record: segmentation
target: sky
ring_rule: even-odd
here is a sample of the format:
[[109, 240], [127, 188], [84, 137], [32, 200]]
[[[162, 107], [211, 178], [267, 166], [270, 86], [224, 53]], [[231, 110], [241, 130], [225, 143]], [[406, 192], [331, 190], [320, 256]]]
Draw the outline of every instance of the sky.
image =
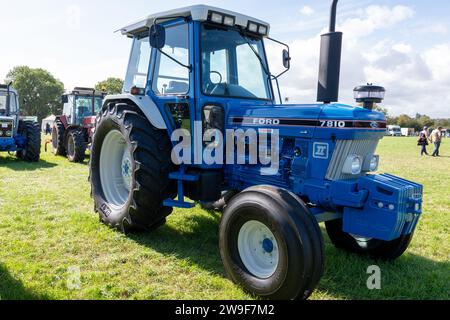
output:
[[[110, 76], [124, 78], [131, 45], [131, 40], [114, 31], [146, 15], [193, 4], [203, 3], [240, 12], [271, 23], [271, 37], [290, 44], [293, 68], [280, 80], [282, 95], [294, 103], [310, 103], [316, 100], [320, 36], [327, 29], [331, 0], [280, 0], [276, 1], [246, 0], [198, 1], [136, 0], [130, 1], [108, 0], [42, 0], [38, 1], [20, 0], [11, 1], [0, 0], [0, 35], [0, 83], [4, 79], [9, 70], [18, 65], [25, 65], [47, 69], [69, 89], [78, 86], [90, 86]], [[433, 117], [450, 117], [450, 4], [448, 0], [341, 0], [339, 4], [337, 30], [344, 32], [344, 42], [340, 96], [343, 103], [354, 103], [352, 90], [355, 86], [370, 83], [384, 86], [388, 91], [383, 106], [388, 108], [391, 115], [407, 114], [413, 117], [416, 113], [427, 114]], [[281, 71], [281, 47], [268, 44], [267, 49], [272, 72]]]

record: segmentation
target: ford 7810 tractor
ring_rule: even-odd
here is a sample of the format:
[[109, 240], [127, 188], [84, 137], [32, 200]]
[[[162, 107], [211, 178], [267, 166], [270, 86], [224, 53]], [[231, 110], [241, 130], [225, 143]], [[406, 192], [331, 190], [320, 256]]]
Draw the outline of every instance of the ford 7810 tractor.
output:
[[[269, 40], [285, 47], [282, 57], [286, 72], [290, 65], [289, 47], [269, 37], [270, 27], [268, 23], [248, 16], [222, 9], [200, 5], [152, 15], [123, 28], [122, 33], [134, 40], [122, 95], [108, 95], [98, 116], [93, 141], [90, 166], [90, 178], [95, 207], [103, 222], [126, 232], [133, 229], [152, 230], [164, 224], [173, 208], [192, 208], [196, 202], [213, 202], [219, 200], [224, 192], [232, 192], [233, 196], [227, 198], [220, 226], [220, 252], [227, 275], [247, 291], [267, 299], [306, 299], [314, 290], [323, 274], [324, 260], [323, 240], [319, 224], [325, 222], [329, 237], [336, 247], [384, 260], [393, 260], [402, 255], [410, 243], [422, 210], [422, 186], [389, 174], [376, 174], [379, 160], [375, 150], [386, 131], [386, 117], [373, 109], [375, 103], [380, 103], [386, 93], [383, 88], [370, 85], [355, 88], [355, 99], [361, 106], [356, 107], [337, 103], [341, 55], [342, 33], [335, 31], [337, 0], [332, 5], [330, 32], [322, 36], [318, 93], [318, 104], [282, 105], [277, 82], [279, 75], [273, 75], [268, 66], [265, 45]], [[210, 161], [226, 155], [226, 162]], [[264, 155], [256, 162], [255, 155]]]
[[63, 110], [63, 114], [56, 117], [52, 132], [52, 139], [53, 153], [56, 155], [67, 155], [69, 162], [76, 162], [80, 163], [84, 161], [87, 147], [91, 143], [92, 137], [95, 127], [96, 114], [100, 111], [105, 93], [89, 88], [77, 88], [72, 91], [62, 96]]
[[39, 124], [33, 120], [28, 120], [20, 116], [19, 100], [17, 91], [11, 88], [11, 83], [7, 85], [0, 84], [0, 152], [15, 152], [18, 158], [28, 162], [36, 162], [40, 160], [41, 137]]

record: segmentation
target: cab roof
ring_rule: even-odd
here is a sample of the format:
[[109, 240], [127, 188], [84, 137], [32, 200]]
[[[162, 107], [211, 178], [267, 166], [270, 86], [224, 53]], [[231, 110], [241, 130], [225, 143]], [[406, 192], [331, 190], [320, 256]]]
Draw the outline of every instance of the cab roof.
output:
[[67, 95], [86, 96], [92, 96], [92, 95], [100, 97], [104, 96], [104, 92], [97, 90], [93, 88], [76, 87], [71, 91], [69, 91], [65, 94]]
[[194, 6], [190, 6], [150, 15], [142, 19], [120, 29], [121, 33], [130, 37], [142, 32], [151, 27], [155, 23], [155, 19], [158, 19], [158, 22], [173, 20], [173, 17], [191, 17], [192, 20], [197, 21], [207, 21], [210, 12], [220, 13], [235, 17], [235, 24], [247, 28], [249, 21], [251, 21], [266, 26], [268, 30], [267, 35], [269, 34], [270, 26], [267, 22], [238, 13], [231, 11], [211, 6], [201, 5], [196, 5]]
[[[0, 85], [0, 92], [6, 92], [7, 90], [7, 85], [1, 84]], [[10, 92], [17, 94], [17, 92], [14, 88], [10, 87]]]

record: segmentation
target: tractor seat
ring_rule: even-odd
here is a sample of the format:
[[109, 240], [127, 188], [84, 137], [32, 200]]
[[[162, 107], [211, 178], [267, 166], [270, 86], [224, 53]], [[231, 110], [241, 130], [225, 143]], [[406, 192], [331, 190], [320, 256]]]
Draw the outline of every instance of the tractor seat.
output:
[[168, 88], [166, 89], [165, 94], [181, 94], [186, 93], [189, 91], [189, 87], [188, 83], [184, 82], [174, 81], [170, 81], [169, 84]]

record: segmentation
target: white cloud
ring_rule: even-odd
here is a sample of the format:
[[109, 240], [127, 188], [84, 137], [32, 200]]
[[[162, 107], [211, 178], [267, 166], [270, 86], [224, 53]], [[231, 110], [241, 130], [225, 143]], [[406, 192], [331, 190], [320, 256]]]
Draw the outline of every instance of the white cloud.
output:
[[435, 23], [433, 24], [428, 24], [424, 26], [419, 27], [416, 31], [421, 34], [428, 34], [447, 35], [449, 30], [448, 31], [448, 27], [445, 24], [441, 23]]
[[[353, 87], [368, 82], [385, 86], [388, 91], [384, 103], [392, 115], [424, 113], [434, 117], [450, 117], [450, 108], [442, 101], [450, 101], [450, 43], [443, 43], [422, 51], [415, 46], [405, 41], [400, 42], [385, 38], [372, 43], [373, 39], [367, 36], [371, 34], [389, 34], [389, 30], [397, 28], [399, 24], [413, 17], [415, 12], [410, 8], [405, 6], [388, 7], [384, 6], [369, 6], [367, 9], [350, 18], [345, 19], [338, 28], [344, 32], [344, 43], [342, 57], [341, 85], [340, 94], [341, 102], [353, 104]], [[319, 35], [305, 40], [295, 40], [290, 43], [292, 58], [292, 70], [280, 80], [284, 96], [289, 98], [292, 103], [308, 103], [316, 100], [320, 41]], [[275, 73], [281, 70], [280, 48], [268, 46], [269, 58], [277, 67], [271, 69]], [[383, 32], [376, 32], [383, 29]]]
[[307, 6], [303, 6], [301, 10], [300, 8], [300, 12], [302, 15], [309, 16], [313, 15], [315, 12], [315, 11], [312, 7], [305, 5]]
[[415, 13], [413, 9], [409, 7], [400, 5], [391, 8], [386, 6], [378, 6], [372, 5], [367, 7], [362, 16], [345, 20], [340, 28], [346, 35], [350, 39], [356, 40], [362, 37], [366, 37], [371, 34], [376, 30], [389, 28], [397, 24], [413, 17]]

